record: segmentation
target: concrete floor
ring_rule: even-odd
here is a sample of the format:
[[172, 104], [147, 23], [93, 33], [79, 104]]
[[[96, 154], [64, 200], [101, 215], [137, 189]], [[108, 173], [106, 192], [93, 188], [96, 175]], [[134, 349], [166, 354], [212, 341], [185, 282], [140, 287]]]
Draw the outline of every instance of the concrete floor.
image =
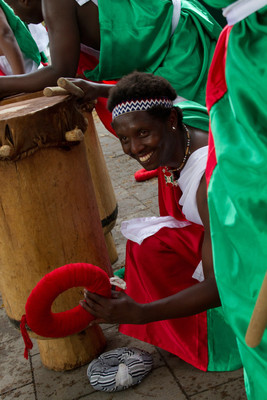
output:
[[[117, 400], [121, 399], [134, 400], [148, 399], [169, 400], [246, 400], [242, 370], [225, 373], [204, 373], [187, 364], [175, 356], [153, 346], [120, 334], [117, 330], [117, 326], [102, 325], [107, 344], [106, 350], [127, 346], [134, 346], [148, 351], [153, 355], [154, 366], [151, 372], [140, 384], [124, 391], [113, 393], [97, 392], [90, 386], [86, 373], [87, 365], [70, 371], [56, 372], [48, 369], [42, 365], [37, 344], [35, 342], [28, 361], [23, 358], [24, 344], [19, 332], [9, 322], [0, 297], [0, 358], [1, 362], [0, 377], [0, 399], [11, 400], [15, 399], [24, 400], [77, 400], [81, 399], [96, 400]], [[138, 183], [134, 180], [134, 172], [139, 168], [138, 164], [123, 154], [118, 140], [105, 130], [96, 117], [94, 118], [118, 202], [119, 210], [116, 227], [112, 230], [119, 257], [117, 262], [113, 265], [114, 271], [124, 265], [125, 240], [122, 236], [119, 229], [121, 221], [135, 217], [158, 215], [157, 198], [157, 182], [155, 178], [146, 182]]]

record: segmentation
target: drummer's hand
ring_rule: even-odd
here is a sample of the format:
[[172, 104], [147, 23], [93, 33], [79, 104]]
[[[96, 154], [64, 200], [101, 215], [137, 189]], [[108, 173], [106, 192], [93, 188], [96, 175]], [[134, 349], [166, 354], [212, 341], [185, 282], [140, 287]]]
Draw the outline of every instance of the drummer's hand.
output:
[[97, 318], [89, 325], [100, 322], [109, 323], [119, 323], [134, 324], [141, 323], [142, 309], [142, 305], [135, 302], [133, 299], [123, 292], [113, 291], [111, 298], [107, 298], [88, 291], [85, 288], [84, 291], [85, 301], [80, 301], [80, 305], [87, 311]]
[[[88, 102], [95, 100], [99, 97], [100, 89], [100, 84], [94, 82], [90, 82], [82, 79], [76, 78], [64, 78], [67, 80], [71, 82], [83, 90], [85, 96], [81, 99], [84, 101], [90, 101]], [[71, 85], [68, 89], [68, 92], [74, 95], [75, 95], [75, 91], [74, 90], [73, 91]]]
[[[82, 103], [86, 103], [87, 102], [91, 103], [97, 99], [98, 97], [102, 97], [106, 98], [109, 96], [109, 92], [112, 87], [116, 85], [112, 84], [109, 84], [93, 82], [78, 78], [64, 78], [67, 80], [71, 82], [83, 90], [84, 94], [84, 95], [78, 102]], [[75, 96], [75, 92], [70, 88], [67, 90]]]

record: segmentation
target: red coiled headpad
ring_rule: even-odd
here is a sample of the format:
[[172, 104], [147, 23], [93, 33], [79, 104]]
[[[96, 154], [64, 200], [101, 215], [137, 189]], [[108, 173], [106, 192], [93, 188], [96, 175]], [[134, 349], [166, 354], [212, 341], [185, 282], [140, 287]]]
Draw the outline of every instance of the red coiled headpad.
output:
[[75, 287], [85, 287], [90, 291], [106, 297], [111, 297], [111, 287], [108, 275], [105, 271], [95, 265], [84, 263], [78, 263], [74, 264], [68, 264], [62, 267], [58, 268], [47, 274], [42, 278], [32, 291], [28, 299], [25, 307], [26, 315], [22, 317], [21, 329], [26, 345], [25, 336], [25, 322], [31, 330], [40, 336], [58, 338], [74, 334], [84, 330], [95, 317], [83, 309], [82, 305], [78, 305], [72, 309], [54, 314], [51, 310], [52, 305], [57, 296], [68, 289]]

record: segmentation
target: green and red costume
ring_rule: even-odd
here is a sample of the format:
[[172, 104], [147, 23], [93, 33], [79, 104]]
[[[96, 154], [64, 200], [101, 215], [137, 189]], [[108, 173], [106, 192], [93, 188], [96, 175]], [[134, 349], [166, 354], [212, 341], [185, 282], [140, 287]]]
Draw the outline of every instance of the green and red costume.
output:
[[[267, 268], [267, 151], [267, 7], [267, 2], [257, 1], [240, 1], [234, 4], [229, 0], [205, 0], [211, 5], [219, 7], [232, 6], [224, 11], [225, 14], [244, 3], [255, 8], [247, 15], [236, 10], [241, 16], [225, 27], [218, 41], [209, 73], [207, 88], [207, 105], [210, 116], [210, 133], [209, 154], [207, 167], [208, 195], [215, 274], [223, 308], [227, 319], [236, 336], [244, 369], [245, 385], [248, 399], [259, 400], [267, 398], [267, 333], [266, 329], [261, 342], [256, 348], [249, 348], [245, 342], [245, 335]], [[228, 16], [230, 22], [231, 12]]]

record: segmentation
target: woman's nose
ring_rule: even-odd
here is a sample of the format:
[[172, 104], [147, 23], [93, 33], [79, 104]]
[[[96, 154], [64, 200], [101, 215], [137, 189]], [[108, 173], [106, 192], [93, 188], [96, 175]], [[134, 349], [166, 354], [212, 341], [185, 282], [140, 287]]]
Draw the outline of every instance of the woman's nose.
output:
[[135, 155], [139, 153], [144, 149], [144, 146], [140, 140], [141, 139], [135, 138], [134, 137], [131, 141], [130, 145], [130, 149], [131, 153]]

